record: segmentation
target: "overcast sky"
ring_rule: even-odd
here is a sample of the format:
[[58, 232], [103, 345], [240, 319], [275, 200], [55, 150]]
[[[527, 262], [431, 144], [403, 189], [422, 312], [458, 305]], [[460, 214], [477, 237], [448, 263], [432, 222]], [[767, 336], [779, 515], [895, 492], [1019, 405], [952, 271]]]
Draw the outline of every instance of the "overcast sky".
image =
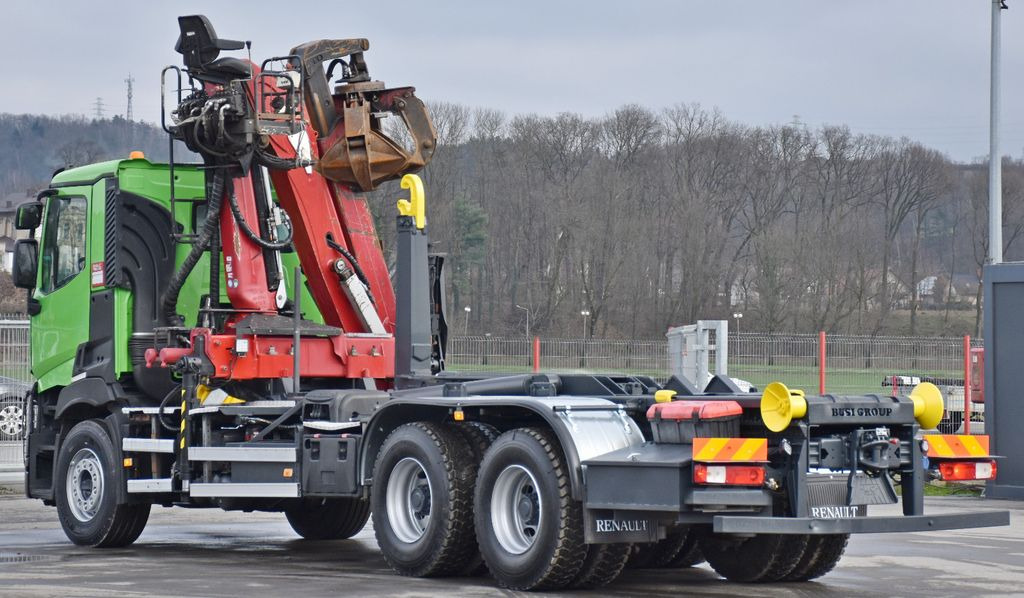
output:
[[[125, 76], [135, 76], [135, 118], [152, 122], [159, 120], [159, 69], [181, 62], [174, 50], [178, 14], [206, 13], [221, 37], [253, 41], [253, 59], [284, 54], [297, 43], [320, 38], [367, 37], [372, 43], [366, 58], [372, 75], [394, 86], [413, 84], [421, 97], [500, 109], [510, 113], [572, 111], [600, 116], [630, 101], [658, 109], [683, 101], [718, 107], [730, 119], [750, 124], [776, 124], [799, 120], [810, 125], [845, 124], [860, 132], [911, 137], [963, 161], [987, 154], [990, 0], [736, 0], [426, 1], [194, 2], [6, 0], [0, 49], [9, 58], [0, 113], [92, 113], [96, 96], [104, 99], [108, 116], [125, 112]], [[1010, 10], [1003, 12], [1004, 153], [1024, 157], [1024, 17], [1024, 2], [1009, 0]]]

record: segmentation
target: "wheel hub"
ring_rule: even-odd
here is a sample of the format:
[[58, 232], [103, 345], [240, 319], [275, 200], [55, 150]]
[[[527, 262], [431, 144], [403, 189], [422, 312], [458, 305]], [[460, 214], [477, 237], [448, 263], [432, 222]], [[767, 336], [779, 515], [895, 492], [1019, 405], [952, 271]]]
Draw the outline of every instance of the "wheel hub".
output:
[[403, 543], [413, 543], [422, 538], [430, 521], [432, 506], [430, 481], [422, 464], [416, 458], [406, 457], [398, 462], [393, 469], [386, 485], [386, 506], [389, 522], [396, 537]]
[[526, 520], [531, 518], [533, 511], [533, 501], [527, 496], [522, 496], [519, 501], [518, 506], [518, 514], [521, 519]]
[[103, 498], [104, 484], [104, 475], [100, 459], [92, 449], [82, 447], [72, 458], [69, 464], [66, 480], [66, 490], [69, 507], [76, 519], [83, 522], [89, 522], [96, 516]]
[[505, 550], [513, 554], [524, 554], [534, 543], [542, 522], [542, 503], [536, 480], [531, 471], [520, 465], [511, 465], [503, 470], [496, 478], [491, 499], [491, 520], [496, 539]]

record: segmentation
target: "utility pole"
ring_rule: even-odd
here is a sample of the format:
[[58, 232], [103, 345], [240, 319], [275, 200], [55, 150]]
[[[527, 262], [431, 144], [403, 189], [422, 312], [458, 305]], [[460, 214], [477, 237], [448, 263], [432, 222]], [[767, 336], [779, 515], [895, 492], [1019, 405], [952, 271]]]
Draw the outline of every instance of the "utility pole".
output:
[[988, 263], [997, 264], [1002, 263], [1002, 212], [1001, 158], [999, 144], [1001, 48], [1001, 11], [1008, 8], [1004, 0], [992, 0], [991, 28], [990, 95], [990, 141], [989, 164], [989, 247]]
[[126, 115], [125, 117], [128, 122], [133, 122], [133, 86], [134, 80], [133, 76], [129, 73], [128, 77], [124, 80], [127, 88], [127, 98]]
[[133, 87], [134, 79], [130, 72], [128, 76], [125, 80], [127, 96], [126, 115], [126, 125], [128, 129], [128, 139], [129, 145], [134, 147], [133, 107]]
[[104, 110], [105, 110], [102, 98], [101, 97], [97, 97], [94, 103], [94, 113], [96, 119], [102, 119], [104, 115]]

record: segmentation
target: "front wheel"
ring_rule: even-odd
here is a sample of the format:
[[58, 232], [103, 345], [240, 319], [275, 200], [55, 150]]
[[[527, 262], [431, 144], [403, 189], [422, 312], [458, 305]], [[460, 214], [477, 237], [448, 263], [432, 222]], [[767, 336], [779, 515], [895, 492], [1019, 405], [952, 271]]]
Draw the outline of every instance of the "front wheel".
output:
[[103, 425], [96, 420], [82, 421], [74, 426], [61, 444], [57, 462], [57, 477], [54, 493], [59, 519], [67, 537], [77, 545], [100, 547], [119, 547], [129, 545], [137, 539], [147, 523], [151, 504], [117, 504], [117, 486], [124, 483], [119, 454]]
[[567, 586], [576, 580], [588, 552], [584, 543], [582, 508], [572, 497], [567, 463], [557, 440], [549, 430], [534, 428], [520, 428], [501, 435], [489, 448], [480, 466], [474, 499], [474, 511], [478, 544], [488, 569], [501, 586], [516, 590], [555, 589]]

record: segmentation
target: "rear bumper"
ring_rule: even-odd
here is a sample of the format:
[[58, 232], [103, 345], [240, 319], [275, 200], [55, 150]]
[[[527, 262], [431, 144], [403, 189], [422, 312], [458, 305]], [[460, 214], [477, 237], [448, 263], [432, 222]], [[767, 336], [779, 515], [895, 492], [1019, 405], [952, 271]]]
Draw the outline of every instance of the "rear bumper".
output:
[[713, 517], [713, 530], [717, 533], [734, 533], [809, 534], [813, 535], [832, 534], [934, 531], [1009, 525], [1009, 511], [983, 511], [955, 514], [882, 517], [857, 517], [841, 519], [823, 519], [776, 517], [736, 516], [726, 515]]

